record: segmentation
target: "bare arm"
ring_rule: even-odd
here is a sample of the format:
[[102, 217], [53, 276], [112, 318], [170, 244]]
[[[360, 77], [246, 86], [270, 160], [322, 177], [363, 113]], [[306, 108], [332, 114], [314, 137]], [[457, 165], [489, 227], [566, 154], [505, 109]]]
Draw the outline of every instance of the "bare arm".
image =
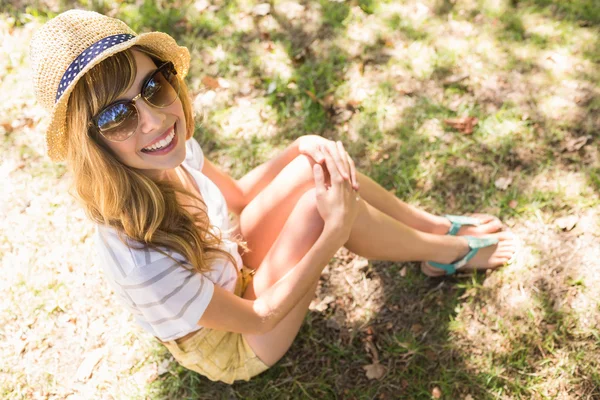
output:
[[238, 297], [222, 288], [216, 285], [211, 301], [198, 323], [202, 326], [215, 329], [241, 333], [260, 334], [270, 331], [296, 305], [319, 277], [323, 269], [336, 252], [344, 243], [338, 232], [333, 232], [326, 228], [313, 246], [294, 268], [255, 300], [248, 300]]
[[238, 180], [235, 180], [212, 163], [206, 158], [201, 172], [205, 175], [220, 189], [224, 196], [229, 210], [239, 215], [248, 203], [273, 180], [286, 165], [299, 155], [297, 141], [295, 141], [274, 158], [262, 164], [255, 168]]
[[[323, 231], [313, 246], [298, 263], [284, 276], [255, 300], [242, 299], [219, 287], [215, 287], [214, 295], [198, 324], [203, 326], [215, 329], [236, 332], [258, 334], [270, 331], [279, 323], [302, 298], [318, 278], [326, 264], [339, 248], [347, 241], [358, 210], [358, 204], [350, 183], [342, 178], [329, 151], [327, 151], [326, 162], [332, 184], [326, 189], [323, 169], [318, 163], [313, 166], [318, 210], [325, 223]], [[331, 152], [336, 152], [334, 144]], [[339, 158], [338, 152], [335, 158]]]
[[[235, 180], [212, 163], [206, 158], [202, 171], [220, 190], [224, 196], [229, 210], [239, 215], [246, 205], [276, 177], [286, 165], [301, 154], [311, 157], [318, 163], [323, 163], [324, 157], [321, 148], [328, 146], [333, 149], [333, 142], [317, 135], [306, 135], [297, 139], [274, 158], [260, 165], [249, 172], [239, 180]], [[355, 190], [359, 189], [354, 163], [342, 146], [341, 142], [337, 142], [339, 155], [333, 160], [338, 169], [346, 179], [352, 180]], [[347, 163], [345, 169], [342, 163]]]

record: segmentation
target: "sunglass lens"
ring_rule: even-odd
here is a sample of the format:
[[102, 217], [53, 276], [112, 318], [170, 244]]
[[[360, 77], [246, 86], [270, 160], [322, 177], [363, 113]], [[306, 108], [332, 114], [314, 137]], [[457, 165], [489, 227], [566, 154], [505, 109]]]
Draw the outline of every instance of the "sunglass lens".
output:
[[122, 141], [126, 139], [134, 133], [137, 127], [137, 110], [132, 104], [124, 103], [117, 103], [100, 114], [97, 121], [97, 125], [102, 135], [109, 140], [116, 141]]
[[167, 64], [168, 65], [158, 70], [157, 71], [146, 84], [144, 90], [143, 95], [146, 100], [157, 107], [166, 107], [173, 103], [177, 98], [179, 91], [179, 84], [177, 78], [173, 72], [171, 65]]

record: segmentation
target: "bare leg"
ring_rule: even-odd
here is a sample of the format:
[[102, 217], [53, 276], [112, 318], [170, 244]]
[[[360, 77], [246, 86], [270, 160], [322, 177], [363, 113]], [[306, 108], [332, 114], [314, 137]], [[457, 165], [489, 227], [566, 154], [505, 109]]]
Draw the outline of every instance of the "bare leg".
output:
[[[402, 202], [362, 174], [359, 179], [361, 186], [361, 195], [365, 201], [361, 212], [346, 246], [353, 252], [371, 259], [398, 261], [432, 261], [446, 263], [455, 261], [465, 255], [468, 251], [466, 239], [428, 234], [400, 221], [405, 220], [424, 229], [432, 216]], [[297, 200], [305, 191], [314, 186], [312, 175], [312, 160], [304, 156], [299, 156], [287, 165], [281, 172], [244, 210], [240, 218], [240, 227], [242, 235], [246, 238], [252, 252], [244, 256], [244, 261], [248, 266], [256, 268], [274, 243]], [[494, 252], [495, 246], [479, 252], [469, 265], [477, 265], [486, 269], [503, 264], [496, 259], [490, 265], [489, 258]], [[370, 205], [370, 200], [397, 217], [397, 219]], [[508, 240], [506, 235], [501, 235], [500, 240]]]
[[[364, 200], [372, 206], [393, 218], [415, 229], [425, 232], [439, 234], [443, 234], [447, 233], [450, 227], [450, 222], [446, 218], [434, 215], [413, 206], [402, 201], [364, 174], [360, 173], [357, 174], [360, 185], [360, 193]], [[482, 225], [478, 227], [462, 227], [458, 234], [479, 235], [489, 233], [496, 232], [502, 228], [502, 224], [498, 219], [488, 215], [477, 214], [473, 215], [481, 220]]]
[[[261, 263], [251, 283], [243, 295], [245, 299], [254, 299], [289, 271], [292, 267], [296, 265], [317, 240], [323, 229], [323, 221], [317, 211], [314, 190], [310, 190], [301, 197], [290, 215], [275, 242]], [[318, 283], [318, 279], [301, 300], [280, 322], [275, 328], [263, 335], [244, 335], [250, 346], [260, 359], [268, 365], [273, 365], [285, 354], [291, 345], [302, 323], [315, 292]]]
[[[246, 264], [258, 269], [253, 281], [244, 294], [244, 298], [253, 299], [280, 279], [300, 260], [321, 234], [323, 223], [317, 210], [314, 190], [310, 189], [313, 179], [307, 179], [306, 169], [310, 171], [311, 165], [307, 158], [299, 157], [287, 166], [244, 211], [240, 219], [240, 229], [253, 251], [243, 257]], [[450, 262], [466, 252], [466, 241], [462, 238], [430, 234], [416, 230], [398, 221], [362, 200], [359, 213], [347, 245], [352, 251], [370, 258], [402, 261], [407, 260], [429, 260], [441, 262]], [[303, 298], [275, 329], [263, 335], [246, 335], [248, 342], [258, 356], [268, 365], [272, 365], [287, 351], [298, 331], [318, 283], [316, 280]], [[487, 267], [500, 265], [511, 257], [511, 241], [503, 238], [501, 248], [493, 248], [480, 252], [473, 262]]]
[[[458, 237], [435, 235], [418, 231], [403, 224], [377, 210], [362, 200], [359, 214], [347, 246], [358, 253], [363, 252], [367, 257], [395, 260], [430, 259], [443, 262], [448, 262], [454, 248], [460, 253], [465, 240]], [[323, 230], [323, 222], [317, 210], [314, 188], [301, 195], [273, 244], [262, 261], [253, 280], [242, 297], [249, 299], [254, 299], [280, 279], [297, 264], [315, 242]], [[266, 334], [258, 335], [244, 335], [250, 346], [260, 359], [268, 365], [273, 365], [286, 353], [295, 338], [304, 318], [318, 282], [316, 280], [302, 299], [278, 325]], [[499, 252], [492, 252], [493, 258], [488, 254], [489, 262], [495, 262], [492, 258], [501, 259]], [[509, 241], [503, 241], [506, 254], [510, 259], [508, 247]]]

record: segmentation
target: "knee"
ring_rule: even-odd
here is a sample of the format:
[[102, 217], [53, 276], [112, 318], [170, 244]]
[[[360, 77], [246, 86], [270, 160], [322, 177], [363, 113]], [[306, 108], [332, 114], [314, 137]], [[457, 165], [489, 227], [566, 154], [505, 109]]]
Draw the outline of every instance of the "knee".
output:
[[[314, 186], [314, 182], [313, 167], [315, 163], [316, 163], [312, 157], [301, 154], [296, 157], [288, 166], [299, 175], [299, 181], [310, 186]], [[329, 176], [328, 172], [326, 168], [324, 168], [324, 175], [326, 183], [330, 182], [329, 181]]]
[[296, 205], [297, 208], [301, 209], [303, 213], [306, 217], [306, 222], [320, 226], [324, 223], [318, 211], [316, 195], [316, 191], [315, 188], [311, 188], [304, 193], [299, 199]]

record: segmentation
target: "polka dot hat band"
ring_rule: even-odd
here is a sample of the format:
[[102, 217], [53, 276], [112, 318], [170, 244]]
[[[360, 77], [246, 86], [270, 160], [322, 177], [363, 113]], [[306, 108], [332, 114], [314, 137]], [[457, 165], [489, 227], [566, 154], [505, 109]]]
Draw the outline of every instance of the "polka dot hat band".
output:
[[134, 38], [134, 36], [129, 34], [123, 34], [119, 35], [113, 35], [103, 39], [95, 43], [78, 56], [69, 66], [69, 67], [61, 79], [55, 101], [58, 101], [60, 97], [76, 76], [78, 72], [84, 68], [90, 61], [94, 59], [106, 49]]
[[163, 60], [172, 62], [182, 79], [186, 76], [189, 68], [190, 56], [187, 48], [179, 46], [171, 36], [161, 32], [151, 32], [138, 35], [122, 21], [92, 11], [76, 10], [69, 10], [50, 20], [34, 33], [30, 46], [30, 58], [34, 87], [37, 101], [50, 113], [50, 120], [45, 133], [48, 155], [54, 161], [65, 161], [68, 149], [67, 134], [88, 134], [84, 132], [66, 132], [66, 122], [67, 108], [69, 96], [79, 79], [88, 71], [103, 60], [135, 45], [145, 47], [160, 56]]

